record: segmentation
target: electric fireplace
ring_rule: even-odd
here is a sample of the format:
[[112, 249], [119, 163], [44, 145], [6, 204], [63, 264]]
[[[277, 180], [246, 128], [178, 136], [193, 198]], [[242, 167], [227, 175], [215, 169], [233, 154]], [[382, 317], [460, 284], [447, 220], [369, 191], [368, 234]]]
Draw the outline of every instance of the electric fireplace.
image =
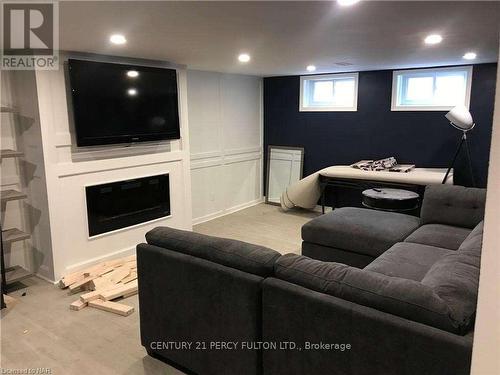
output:
[[92, 236], [134, 225], [170, 215], [169, 178], [169, 174], [163, 174], [147, 177], [127, 180], [86, 187], [86, 192], [88, 219], [89, 235]]

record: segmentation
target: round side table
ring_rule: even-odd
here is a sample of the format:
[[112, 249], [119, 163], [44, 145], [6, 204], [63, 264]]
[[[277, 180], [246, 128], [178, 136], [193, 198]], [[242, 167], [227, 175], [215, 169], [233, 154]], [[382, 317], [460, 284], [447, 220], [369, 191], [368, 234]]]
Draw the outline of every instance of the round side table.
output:
[[411, 211], [416, 209], [419, 207], [420, 195], [414, 192], [406, 190], [389, 188], [373, 188], [362, 191], [362, 203], [365, 207], [378, 210], [400, 212]]

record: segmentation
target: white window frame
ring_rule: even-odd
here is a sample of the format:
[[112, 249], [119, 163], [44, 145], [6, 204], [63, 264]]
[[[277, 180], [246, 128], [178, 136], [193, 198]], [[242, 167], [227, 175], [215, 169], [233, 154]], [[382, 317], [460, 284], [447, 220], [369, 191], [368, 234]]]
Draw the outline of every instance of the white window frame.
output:
[[463, 70], [467, 71], [467, 76], [465, 100], [464, 104], [468, 109], [470, 105], [471, 90], [473, 69], [473, 66], [458, 66], [454, 67], [438, 68], [414, 69], [393, 71], [392, 92], [391, 107], [391, 111], [450, 111], [455, 106], [443, 106], [425, 105], [421, 106], [415, 105], [397, 105], [398, 97], [398, 76], [402, 74], [426, 72], [452, 71]]
[[[359, 73], [354, 73], [327, 74], [317, 75], [308, 75], [300, 77], [299, 108], [299, 112], [357, 112], [358, 96], [358, 87]], [[304, 98], [305, 80], [326, 80], [337, 79], [341, 78], [354, 78], [354, 101], [352, 106], [344, 107], [346, 106], [306, 106], [304, 102]]]

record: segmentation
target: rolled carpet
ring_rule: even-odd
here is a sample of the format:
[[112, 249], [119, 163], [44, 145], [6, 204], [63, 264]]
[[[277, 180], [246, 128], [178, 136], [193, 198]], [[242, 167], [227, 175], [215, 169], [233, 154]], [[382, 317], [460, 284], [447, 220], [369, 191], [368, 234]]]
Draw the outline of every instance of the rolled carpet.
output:
[[315, 208], [320, 197], [321, 193], [319, 179], [319, 175], [324, 170], [320, 170], [306, 177], [287, 187], [280, 197], [281, 208], [286, 211], [295, 207], [296, 206], [307, 209], [311, 209]]

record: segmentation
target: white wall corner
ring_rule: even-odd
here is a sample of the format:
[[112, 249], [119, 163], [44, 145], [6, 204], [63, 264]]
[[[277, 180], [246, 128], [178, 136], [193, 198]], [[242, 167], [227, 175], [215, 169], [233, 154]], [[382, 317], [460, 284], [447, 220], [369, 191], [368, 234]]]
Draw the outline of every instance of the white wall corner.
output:
[[499, 354], [500, 340], [500, 275], [499, 268], [500, 262], [499, 241], [497, 235], [500, 231], [500, 184], [500, 64], [497, 71], [496, 94], [489, 168], [486, 205], [483, 242], [477, 311], [475, 325], [471, 373], [473, 375], [500, 374], [500, 358]]
[[179, 107], [179, 112], [181, 128], [181, 137], [183, 156], [183, 162], [184, 202], [186, 215], [185, 222], [185, 228], [191, 230], [192, 228], [192, 197], [191, 182], [190, 159], [190, 142], [189, 140], [190, 136], [189, 129], [189, 113], [187, 75], [187, 69], [180, 69], [178, 72]]

